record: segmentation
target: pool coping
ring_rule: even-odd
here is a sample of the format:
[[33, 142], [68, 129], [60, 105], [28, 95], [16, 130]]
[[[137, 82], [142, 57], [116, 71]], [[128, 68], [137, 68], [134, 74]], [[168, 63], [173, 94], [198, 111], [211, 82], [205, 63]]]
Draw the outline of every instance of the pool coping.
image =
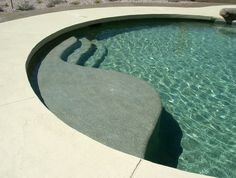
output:
[[157, 177], [158, 174], [162, 177], [208, 177], [201, 175], [187, 172], [152, 163], [107, 147], [91, 139], [66, 125], [48, 110], [40, 101], [33, 91], [28, 80], [25, 68], [31, 55], [44, 44], [59, 35], [73, 28], [78, 28], [82, 24], [101, 19], [111, 20], [111, 18], [129, 18], [135, 15], [160, 15], [165, 16], [180, 15], [183, 17], [198, 16], [209, 19], [222, 19], [219, 15], [220, 9], [227, 7], [236, 7], [235, 5], [217, 6], [195, 8], [165, 7], [111, 7], [73, 10], [46, 14], [0, 23], [0, 42], [1, 58], [0, 62], [2, 67], [0, 83], [1, 89], [0, 114], [1, 112], [0, 129], [0, 157], [3, 167], [0, 167], [0, 173], [1, 177]]

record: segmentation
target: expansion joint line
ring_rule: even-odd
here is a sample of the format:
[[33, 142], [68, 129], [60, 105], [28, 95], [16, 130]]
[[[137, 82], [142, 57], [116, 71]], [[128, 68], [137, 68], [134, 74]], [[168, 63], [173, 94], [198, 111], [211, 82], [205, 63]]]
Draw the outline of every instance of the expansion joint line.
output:
[[142, 160], [143, 159], [140, 159], [133, 171], [130, 177], [131, 178], [133, 178], [133, 176], [138, 167]]
[[13, 104], [25, 101], [36, 98], [34, 97], [27, 97], [29, 98], [25, 98], [17, 100], [10, 102], [2, 104], [0, 104], [0, 108], [1, 107]]

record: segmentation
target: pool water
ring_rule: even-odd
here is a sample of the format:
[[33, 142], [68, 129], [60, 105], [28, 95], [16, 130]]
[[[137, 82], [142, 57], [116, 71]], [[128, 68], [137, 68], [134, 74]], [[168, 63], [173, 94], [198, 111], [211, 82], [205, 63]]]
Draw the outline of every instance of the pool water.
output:
[[146, 81], [156, 89], [160, 93], [163, 105], [179, 124], [183, 133], [181, 144], [183, 148], [183, 152], [179, 159], [178, 168], [183, 170], [220, 177], [236, 177], [236, 100], [236, 27], [232, 27], [202, 22], [192, 22], [176, 21], [168, 22], [162, 21], [151, 23], [145, 23], [130, 27], [125, 28], [110, 28], [104, 29], [96, 33], [93, 42], [96, 45], [97, 53], [102, 49], [106, 49], [106, 54], [102, 62], [96, 67], [107, 70], [113, 70], [131, 75]]

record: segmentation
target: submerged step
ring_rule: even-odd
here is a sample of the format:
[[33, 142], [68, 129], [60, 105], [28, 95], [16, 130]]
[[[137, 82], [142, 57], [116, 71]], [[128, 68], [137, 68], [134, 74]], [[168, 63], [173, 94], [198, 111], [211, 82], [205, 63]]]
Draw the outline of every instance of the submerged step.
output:
[[84, 66], [88, 66], [98, 68], [100, 65], [104, 60], [107, 55], [108, 51], [106, 47], [103, 45], [96, 45], [96, 52], [85, 62]]
[[80, 64], [82, 63], [81, 60], [83, 61], [83, 55], [86, 55], [87, 52], [92, 50], [93, 52], [94, 47], [91, 42], [92, 41], [90, 41], [86, 38], [83, 38], [79, 39], [79, 40], [81, 44], [80, 48], [78, 48], [75, 50], [68, 56], [67, 61], [69, 63], [76, 64]]
[[[65, 61], [67, 61], [68, 56], [73, 53], [76, 49], [80, 48], [81, 44], [80, 40], [79, 42], [78, 39], [75, 37], [71, 37], [67, 39], [57, 47], [59, 48], [58, 54], [60, 54], [60, 58]], [[61, 52], [62, 50], [62, 54]]]

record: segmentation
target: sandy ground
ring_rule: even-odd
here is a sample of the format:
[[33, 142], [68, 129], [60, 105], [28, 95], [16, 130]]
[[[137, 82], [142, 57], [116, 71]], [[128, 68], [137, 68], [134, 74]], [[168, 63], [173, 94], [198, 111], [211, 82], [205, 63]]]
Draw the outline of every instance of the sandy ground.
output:
[[[164, 3], [169, 1], [167, 0], [27, 0], [28, 4], [34, 8], [32, 9], [43, 9], [48, 8], [61, 7], [76, 6], [80, 5], [81, 6], [88, 5], [92, 5], [108, 3], [115, 2], [115, 3], [119, 2], [123, 3], [132, 2], [132, 3], [139, 2], [139, 3], [146, 2], [151, 2]], [[21, 6], [27, 1], [23, 0], [12, 0], [13, 3], [11, 5], [11, 0], [0, 0], [0, 6], [2, 9], [2, 10], [6, 12], [18, 10], [19, 8], [19, 6]], [[13, 4], [13, 9], [12, 7]]]
[[65, 10], [77, 9], [86, 8], [102, 7], [131, 6], [163, 6], [186, 7], [197, 7], [213, 5], [232, 4], [236, 4], [236, 0], [0, 0], [0, 23], [3, 22], [20, 18], [47, 13], [60, 11]]
[[4, 0], [0, 0], [0, 13], [3, 12], [9, 12], [16, 11], [20, 9], [20, 7], [24, 7], [21, 10], [45, 9], [48, 8], [63, 7], [67, 8], [71, 6], [80, 6], [97, 5], [111, 3], [117, 4], [118, 3], [132, 3], [130, 4], [137, 3], [169, 3], [170, 5], [174, 3], [179, 3], [184, 5], [185, 4], [195, 4], [198, 2], [197, 1], [201, 2], [220, 3], [236, 3], [236, 0]]

